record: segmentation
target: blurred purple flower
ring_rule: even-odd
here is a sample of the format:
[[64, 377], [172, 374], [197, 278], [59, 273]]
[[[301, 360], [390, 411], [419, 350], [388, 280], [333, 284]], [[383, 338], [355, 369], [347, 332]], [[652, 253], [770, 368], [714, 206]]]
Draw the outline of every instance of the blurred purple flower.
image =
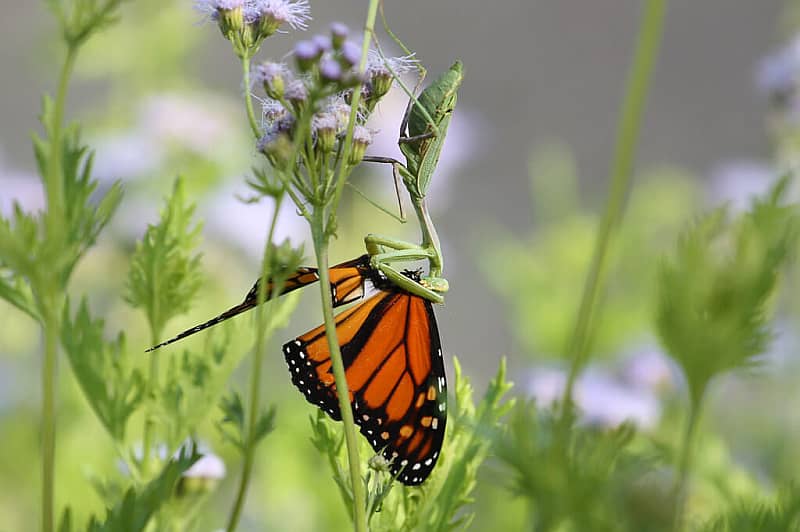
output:
[[41, 182], [36, 175], [12, 168], [6, 164], [0, 149], [0, 215], [7, 217], [12, 215], [15, 201], [27, 212], [34, 212], [45, 208], [45, 198]]
[[710, 185], [710, 192], [713, 203], [728, 202], [735, 211], [743, 211], [749, 208], [753, 197], [764, 194], [775, 182], [777, 176], [775, 170], [766, 163], [754, 160], [742, 159], [733, 160], [718, 164], [711, 172]]
[[756, 70], [756, 85], [759, 91], [774, 101], [779, 101], [791, 96], [795, 93], [800, 77], [800, 36], [796, 36], [787, 45], [763, 58], [759, 63]]
[[212, 452], [205, 451], [200, 459], [184, 472], [182, 476], [188, 478], [193, 478], [213, 480], [220, 480], [224, 478], [226, 474], [226, 467], [224, 461]]
[[[582, 421], [591, 425], [606, 427], [615, 427], [626, 421], [630, 421], [642, 429], [652, 429], [658, 424], [661, 414], [661, 406], [657, 397], [652, 391], [628, 386], [604, 372], [590, 369], [584, 372], [577, 380], [574, 390], [574, 399]], [[554, 369], [537, 369], [528, 383], [528, 391], [539, 405], [551, 405], [556, 401], [561, 399], [566, 383], [566, 376], [563, 371]]]
[[376, 49], [369, 49], [365, 74], [369, 78], [379, 75], [394, 75], [398, 76], [416, 70], [418, 67], [419, 61], [412, 55], [382, 58]]
[[256, 18], [269, 17], [283, 24], [287, 24], [293, 29], [298, 30], [303, 30], [307, 29], [310, 18], [310, 7], [307, 0], [247, 0], [245, 10], [246, 16]]
[[[237, 198], [252, 196], [251, 190], [240, 184], [237, 188], [226, 187], [211, 195], [199, 206], [199, 216], [205, 220], [206, 236], [236, 247], [242, 250], [256, 262], [261, 260], [265, 242], [274, 207], [271, 198], [256, 204], [245, 204]], [[274, 237], [274, 242], [280, 242], [287, 238], [295, 245], [305, 242], [312, 242], [307, 222], [297, 212], [292, 202], [287, 199], [282, 203]]]
[[675, 372], [679, 371], [672, 364], [669, 358], [657, 349], [652, 348], [643, 350], [625, 360], [622, 370], [622, 377], [626, 383], [635, 388], [652, 391], [657, 393], [674, 387], [676, 380]]
[[141, 103], [136, 124], [128, 130], [117, 135], [105, 133], [89, 142], [96, 150], [93, 176], [102, 182], [142, 177], [160, 169], [171, 150], [188, 150], [196, 152], [209, 159], [218, 160], [232, 152], [221, 148], [230, 146], [235, 142], [236, 130], [232, 118], [236, 114], [228, 112], [229, 103], [210, 98], [165, 93], [151, 97]]

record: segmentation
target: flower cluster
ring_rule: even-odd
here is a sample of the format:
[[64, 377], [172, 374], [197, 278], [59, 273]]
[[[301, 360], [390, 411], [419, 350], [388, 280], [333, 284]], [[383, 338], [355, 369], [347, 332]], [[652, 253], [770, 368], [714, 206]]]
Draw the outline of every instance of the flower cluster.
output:
[[217, 23], [224, 37], [232, 43], [237, 54], [241, 57], [251, 57], [264, 39], [272, 35], [284, 26], [288, 26], [293, 29], [306, 29], [310, 16], [310, 8], [307, 0], [196, 0], [196, 8], [211, 20]]
[[[342, 24], [333, 23], [329, 35], [320, 35], [297, 43], [292, 53], [295, 71], [287, 63], [267, 61], [254, 68], [253, 82], [264, 90], [267, 98], [263, 100], [262, 115], [264, 133], [257, 148], [267, 156], [273, 166], [282, 167], [291, 161], [294, 153], [293, 141], [299, 136], [310, 135], [314, 160], [320, 161], [332, 155], [351, 166], [358, 164], [363, 158], [367, 147], [372, 141], [374, 132], [364, 125], [380, 100], [390, 89], [395, 76], [411, 69], [416, 64], [412, 58], [397, 58], [385, 60], [373, 51], [369, 52], [365, 72], [359, 75], [360, 46], [348, 38], [348, 28]], [[351, 148], [347, 154], [341, 152], [352, 112], [353, 92], [359, 85], [361, 89]], [[308, 154], [296, 153], [299, 165], [310, 163]]]

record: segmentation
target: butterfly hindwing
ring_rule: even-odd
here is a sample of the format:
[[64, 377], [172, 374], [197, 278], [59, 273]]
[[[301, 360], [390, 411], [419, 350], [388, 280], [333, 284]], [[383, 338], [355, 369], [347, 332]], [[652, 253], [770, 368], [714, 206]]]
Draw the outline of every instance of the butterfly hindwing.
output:
[[[337, 333], [345, 369], [355, 421], [374, 449], [391, 462], [391, 470], [405, 485], [419, 485], [426, 479], [435, 465], [442, 445], [446, 421], [446, 383], [438, 330], [431, 303], [422, 298], [393, 287], [387, 287], [371, 298], [336, 316]], [[308, 401], [324, 410], [335, 420], [341, 419], [328, 346], [323, 325], [284, 345], [284, 352], [293, 382], [303, 393]]]

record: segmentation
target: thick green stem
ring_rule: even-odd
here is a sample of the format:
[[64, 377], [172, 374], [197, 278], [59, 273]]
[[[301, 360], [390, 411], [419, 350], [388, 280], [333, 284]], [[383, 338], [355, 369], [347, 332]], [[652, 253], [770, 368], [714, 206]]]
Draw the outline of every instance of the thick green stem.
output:
[[692, 446], [694, 442], [694, 436], [697, 431], [697, 427], [703, 402], [703, 398], [705, 394], [701, 392], [699, 395], [692, 394], [689, 405], [689, 416], [686, 422], [686, 430], [683, 435], [678, 463], [678, 476], [675, 480], [675, 486], [673, 492], [673, 499], [675, 502], [675, 512], [673, 516], [672, 528], [674, 532], [679, 532], [683, 529], [684, 521], [684, 514], [686, 507], [686, 488], [688, 483], [692, 462]]
[[60, 326], [57, 310], [50, 310], [44, 316], [44, 336], [45, 346], [41, 377], [42, 393], [42, 524], [42, 532], [52, 532], [54, 528], [54, 478], [56, 423], [55, 400], [55, 378]]
[[324, 322], [335, 381], [338, 400], [345, 436], [353, 496], [353, 516], [355, 531], [360, 532], [367, 532], [366, 509], [366, 497], [364, 485], [361, 477], [357, 433], [349, 397], [349, 393], [344, 366], [337, 337], [333, 309], [328, 267], [328, 239], [324, 225], [324, 214], [321, 209], [316, 209], [311, 226], [318, 267]]
[[[55, 525], [54, 514], [56, 412], [55, 402], [56, 368], [60, 330], [61, 291], [63, 287], [37, 274], [35, 292], [39, 292], [39, 304], [43, 319], [43, 328], [45, 347], [41, 371], [42, 401], [42, 485], [41, 490], [42, 496], [41, 519], [43, 532], [52, 532]], [[69, 80], [73, 71], [77, 55], [77, 47], [68, 46], [65, 60], [60, 73], [53, 106], [52, 122], [46, 125], [50, 138], [50, 151], [48, 158], [47, 174], [43, 176], [47, 199], [47, 212], [45, 221], [48, 238], [52, 243], [62, 243], [63, 239], [65, 204], [64, 197], [64, 183], [62, 167], [62, 138], [64, 114]], [[59, 278], [56, 283], [66, 281]]]
[[598, 232], [573, 331], [565, 355], [572, 362], [562, 400], [562, 419], [566, 418], [571, 404], [575, 381], [585, 361], [592, 326], [605, 271], [608, 252], [623, 215], [625, 203], [631, 185], [633, 163], [639, 137], [645, 103], [661, 40], [666, 0], [648, 0], [642, 13], [639, 34], [634, 57], [627, 80], [626, 92], [617, 132], [615, 152], [611, 168], [611, 187], [605, 212]]
[[60, 241], [60, 236], [64, 226], [64, 183], [62, 169], [62, 136], [65, 106], [69, 82], [74, 68], [77, 56], [77, 47], [68, 46], [66, 56], [60, 74], [53, 106], [52, 122], [50, 126], [50, 152], [48, 158], [47, 174], [45, 178], [45, 185], [47, 200], [47, 232], [54, 241]]
[[[255, 433], [258, 420], [260, 397], [261, 369], [263, 364], [264, 344], [266, 340], [265, 332], [268, 328], [273, 313], [268, 314], [265, 321], [264, 316], [263, 302], [269, 297], [276, 299], [280, 294], [266, 294], [270, 284], [262, 281], [257, 298], [258, 305], [256, 309], [256, 341], [254, 349], [250, 380], [248, 421], [245, 436], [247, 440], [245, 444], [242, 471], [236, 497], [231, 512], [226, 530], [232, 532], [237, 528], [243, 508], [252, 472], [255, 453]], [[272, 273], [269, 269], [271, 247], [283, 196], [279, 196], [276, 200], [275, 209], [271, 222], [263, 255], [261, 279], [272, 277]], [[271, 287], [275, 290], [281, 287]]]
[[682, 440], [678, 464], [678, 473], [673, 492], [674, 507], [673, 524], [673, 532], [679, 532], [683, 529], [687, 487], [688, 479], [691, 467], [691, 452], [700, 414], [702, 402], [702, 395], [696, 400], [692, 399], [690, 406], [685, 432]]
[[[145, 412], [144, 426], [143, 428], [142, 459], [140, 467], [140, 471], [144, 479], [148, 479], [151, 465], [150, 460], [153, 443], [154, 431], [154, 424], [152, 408], [148, 408]], [[150, 357], [148, 376], [146, 385], [147, 389], [147, 395], [149, 399], [153, 398], [158, 388], [159, 364], [160, 357], [154, 355]], [[160, 330], [156, 330], [151, 322], [151, 345], [155, 345], [162, 340]], [[153, 301], [158, 301], [157, 297], [153, 297]], [[152, 316], [157, 316], [156, 310]], [[152, 284], [157, 287], [157, 282]]]
[[244, 94], [246, 108], [248, 120], [252, 133], [256, 139], [260, 138], [261, 132], [258, 122], [256, 119], [252, 99], [250, 87], [250, 56], [244, 55], [241, 59], [242, 63]]

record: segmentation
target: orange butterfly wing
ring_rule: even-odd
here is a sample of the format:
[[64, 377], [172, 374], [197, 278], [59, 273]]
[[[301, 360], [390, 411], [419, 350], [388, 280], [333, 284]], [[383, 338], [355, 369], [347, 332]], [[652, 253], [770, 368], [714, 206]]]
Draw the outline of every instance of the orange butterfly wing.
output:
[[[392, 462], [390, 468], [404, 485], [419, 485], [429, 476], [437, 461], [444, 437], [447, 408], [446, 382], [438, 329], [431, 303], [425, 299], [388, 285], [375, 296], [336, 316], [337, 335], [341, 348], [355, 421], [374, 449]], [[308, 401], [324, 410], [336, 421], [341, 418], [324, 326], [320, 326], [284, 345], [283, 349], [293, 382], [303, 393]]]
[[[365, 281], [369, 267], [369, 255], [363, 255], [355, 259], [333, 266], [329, 269], [330, 283], [334, 308], [355, 301], [364, 297], [365, 289]], [[247, 294], [243, 302], [229, 309], [217, 316], [205, 322], [184, 331], [172, 338], [146, 350], [146, 352], [152, 351], [197, 333], [253, 308], [257, 305], [261, 279], [258, 279]], [[309, 267], [300, 267], [286, 279], [281, 294], [283, 295], [313, 283], [319, 280], [318, 269]], [[265, 294], [267, 301], [273, 297], [273, 286], [270, 279]]]

